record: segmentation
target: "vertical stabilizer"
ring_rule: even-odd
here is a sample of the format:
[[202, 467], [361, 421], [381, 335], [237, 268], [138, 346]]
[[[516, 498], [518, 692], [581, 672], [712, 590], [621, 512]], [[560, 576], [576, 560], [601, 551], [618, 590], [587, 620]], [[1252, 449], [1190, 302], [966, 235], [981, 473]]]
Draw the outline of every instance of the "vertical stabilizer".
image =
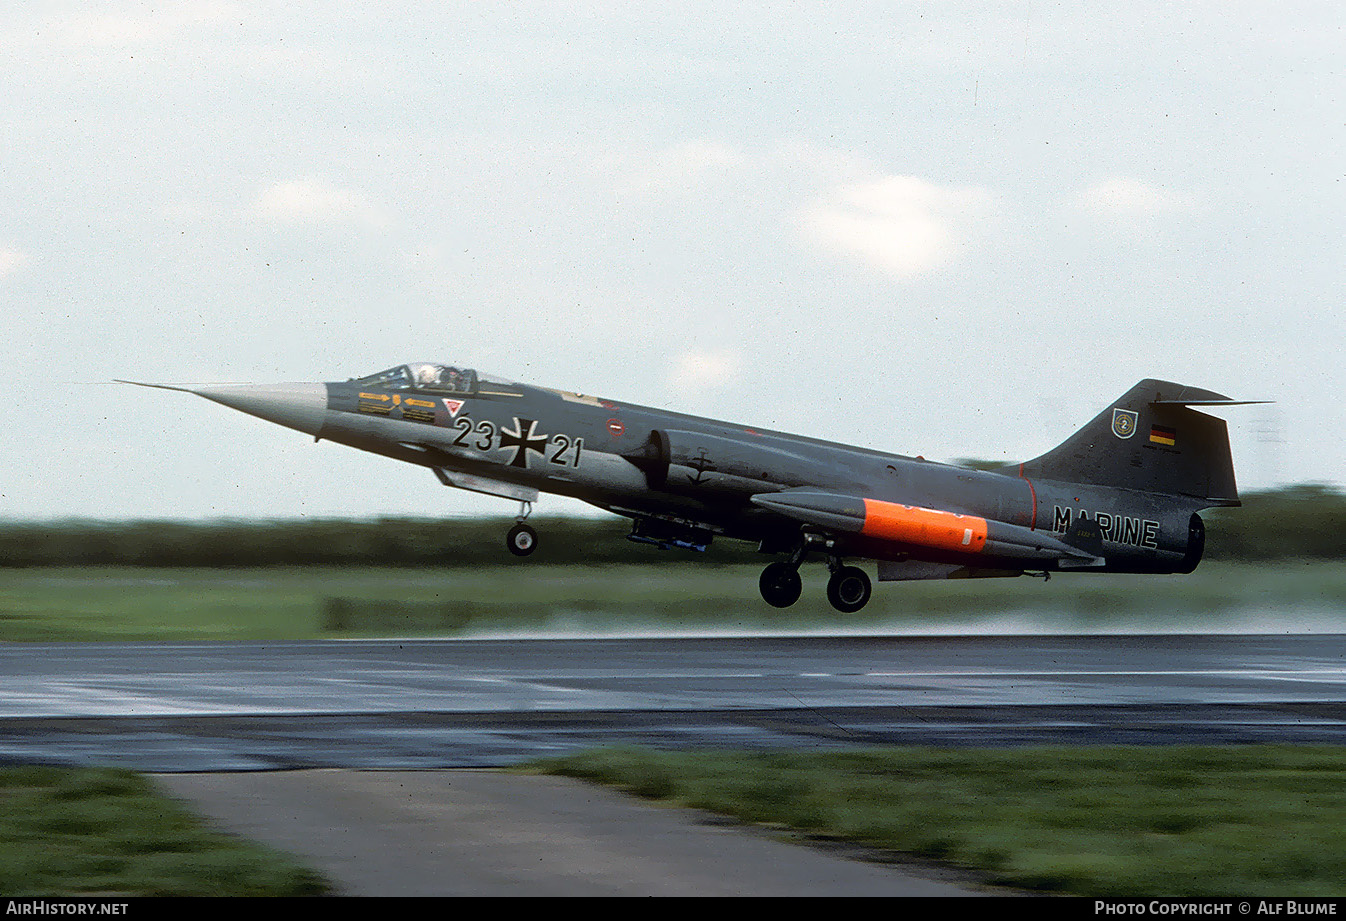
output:
[[1210, 501], [1211, 505], [1239, 505], [1227, 429], [1224, 421], [1194, 410], [1190, 407], [1237, 405], [1243, 403], [1213, 392], [1149, 378], [1140, 382], [1057, 448], [1018, 467], [1023, 477], [1079, 483], [1193, 497]]

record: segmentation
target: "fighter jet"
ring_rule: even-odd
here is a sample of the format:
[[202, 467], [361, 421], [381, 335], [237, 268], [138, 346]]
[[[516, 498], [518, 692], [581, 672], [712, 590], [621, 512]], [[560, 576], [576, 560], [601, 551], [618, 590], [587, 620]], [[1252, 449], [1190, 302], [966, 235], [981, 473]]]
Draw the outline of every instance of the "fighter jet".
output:
[[632, 520], [631, 541], [702, 552], [717, 538], [750, 541], [776, 560], [765, 566], [758, 583], [765, 602], [783, 609], [801, 596], [800, 566], [812, 555], [827, 560], [827, 598], [839, 612], [858, 612], [871, 598], [871, 579], [854, 560], [874, 560], [878, 581], [1036, 575], [1048, 579], [1053, 572], [1192, 573], [1202, 556], [1206, 537], [1200, 510], [1239, 504], [1225, 422], [1191, 408], [1241, 404], [1217, 393], [1159, 380], [1142, 380], [1056, 448], [1034, 459], [990, 470], [978, 470], [505, 380], [462, 367], [420, 361], [339, 383], [143, 385], [191, 393], [313, 436], [428, 468], [444, 485], [517, 501], [520, 511], [504, 542], [510, 552], [523, 558], [536, 550], [539, 535], [526, 521], [541, 492], [572, 497]]

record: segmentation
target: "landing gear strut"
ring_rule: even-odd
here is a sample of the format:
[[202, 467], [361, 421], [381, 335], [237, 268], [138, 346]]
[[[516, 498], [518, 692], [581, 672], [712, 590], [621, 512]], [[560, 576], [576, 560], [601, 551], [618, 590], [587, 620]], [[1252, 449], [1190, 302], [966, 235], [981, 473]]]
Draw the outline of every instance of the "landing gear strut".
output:
[[506, 544], [511, 553], [520, 557], [529, 556], [536, 548], [538, 539], [536, 531], [532, 527], [525, 523], [527, 518], [531, 513], [531, 502], [524, 501], [521, 505], [520, 513], [515, 524], [507, 533]]

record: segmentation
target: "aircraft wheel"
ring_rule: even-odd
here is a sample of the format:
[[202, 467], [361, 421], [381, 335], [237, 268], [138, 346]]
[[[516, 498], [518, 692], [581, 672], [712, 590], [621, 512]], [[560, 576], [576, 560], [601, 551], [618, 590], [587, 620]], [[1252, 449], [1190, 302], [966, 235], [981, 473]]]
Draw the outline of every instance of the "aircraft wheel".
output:
[[759, 580], [759, 588], [764, 599], [771, 605], [778, 608], [786, 608], [795, 603], [801, 595], [802, 582], [797, 569], [784, 562], [777, 561], [770, 564], [764, 569]]
[[864, 571], [856, 567], [846, 566], [837, 570], [830, 578], [827, 587], [827, 598], [834, 608], [844, 613], [852, 613], [858, 611], [865, 606], [871, 597], [872, 589], [870, 579]]
[[537, 545], [537, 534], [533, 528], [520, 522], [508, 531], [506, 542], [508, 548], [514, 555], [522, 557], [527, 556], [535, 550]]

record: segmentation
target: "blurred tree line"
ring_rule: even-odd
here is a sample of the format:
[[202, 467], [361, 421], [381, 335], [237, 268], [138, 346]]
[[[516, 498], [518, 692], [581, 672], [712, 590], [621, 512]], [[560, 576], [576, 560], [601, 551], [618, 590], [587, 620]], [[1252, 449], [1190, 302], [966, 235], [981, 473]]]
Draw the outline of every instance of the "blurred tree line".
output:
[[[0, 567], [96, 565], [199, 567], [299, 566], [306, 565], [481, 566], [524, 562], [508, 553], [503, 538], [513, 519], [428, 519], [384, 518], [371, 520], [304, 520], [188, 522], [160, 521], [107, 522], [76, 520], [51, 523], [0, 523]], [[1206, 559], [1231, 561], [1312, 560], [1346, 559], [1346, 495], [1328, 485], [1308, 484], [1245, 494], [1243, 508], [1203, 511], [1208, 528]], [[630, 522], [620, 519], [532, 518], [539, 533], [539, 548], [530, 561], [601, 564], [699, 561], [722, 564], [762, 561], [752, 545], [730, 540], [715, 542], [706, 553], [659, 549], [625, 540]]]
[[[505, 535], [514, 522], [513, 518], [485, 519], [382, 518], [369, 520], [324, 519], [270, 520], [228, 520], [196, 523], [169, 521], [102, 522], [78, 520], [41, 524], [0, 523], [0, 567], [59, 565], [102, 565], [180, 567], [252, 567], [322, 565], [355, 566], [474, 566], [525, 563], [506, 549]], [[543, 518], [535, 515], [529, 520], [539, 533], [538, 549], [526, 562], [613, 564], [695, 559], [726, 564], [756, 558], [754, 547], [734, 541], [715, 542], [705, 553], [659, 549], [625, 540], [631, 526], [627, 519]]]
[[1346, 495], [1332, 486], [1320, 484], [1301, 484], [1272, 490], [1244, 494], [1242, 508], [1207, 510], [1201, 513], [1207, 524], [1208, 537], [1206, 559], [1255, 562], [1286, 559], [1327, 560], [1346, 559]]

